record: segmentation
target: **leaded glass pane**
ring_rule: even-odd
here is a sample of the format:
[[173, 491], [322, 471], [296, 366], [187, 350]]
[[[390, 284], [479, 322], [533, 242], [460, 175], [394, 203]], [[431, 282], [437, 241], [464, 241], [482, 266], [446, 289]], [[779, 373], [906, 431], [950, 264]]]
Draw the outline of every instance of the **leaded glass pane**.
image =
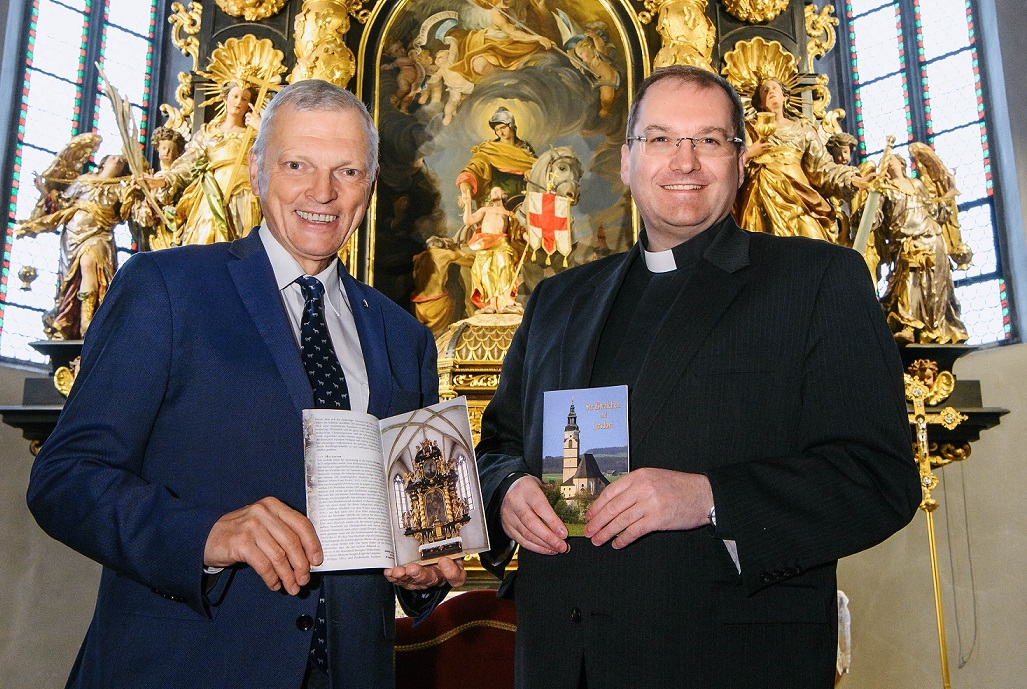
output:
[[36, 69], [67, 77], [74, 81], [80, 67], [84, 28], [84, 15], [50, 2], [42, 2], [40, 8], [36, 35], [32, 50], [32, 66]]
[[[8, 302], [48, 310], [53, 306], [56, 294], [59, 248], [59, 235], [55, 233], [48, 233], [30, 237], [14, 239], [11, 250], [11, 276], [8, 288]], [[36, 269], [38, 278], [33, 282], [31, 291], [23, 291], [19, 289], [20, 281], [15, 278], [17, 274], [24, 266], [30, 266]]]
[[148, 81], [148, 77], [146, 64], [149, 47], [148, 41], [113, 27], [108, 27], [105, 55], [102, 66], [112, 85], [130, 102], [137, 105], [143, 104], [145, 91]]
[[42, 172], [50, 165], [54, 158], [54, 153], [47, 151], [40, 150], [29, 146], [23, 146], [21, 153], [21, 173], [17, 196], [15, 218], [24, 219], [29, 217], [40, 195], [34, 184], [34, 175]]
[[957, 180], [957, 186], [962, 193], [958, 200], [964, 203], [972, 201], [988, 195], [988, 181], [986, 177], [984, 154], [982, 143], [982, 129], [980, 123], [974, 123], [936, 136], [931, 144], [939, 157], [949, 169], [954, 172]]
[[98, 105], [98, 117], [94, 129], [101, 135], [103, 140], [96, 154], [97, 162], [105, 155], [115, 154], [120, 155], [123, 151], [121, 136], [115, 119], [110, 101], [105, 96], [101, 96]]
[[[5, 307], [2, 334], [0, 341], [0, 356], [39, 363], [46, 363], [46, 358], [28, 345], [31, 342], [43, 339], [41, 312], [21, 308], [14, 304], [8, 303]], [[17, 289], [17, 285], [11, 284], [9, 288]]]
[[918, 7], [921, 20], [921, 33], [923, 40], [923, 59], [930, 60], [947, 53], [962, 49], [970, 44], [968, 28], [966, 0], [919, 0]]
[[928, 80], [927, 94], [930, 100], [930, 118], [933, 131], [940, 132], [980, 120], [981, 116], [978, 105], [976, 79], [973, 71], [971, 50], [963, 51], [926, 65], [925, 70]]
[[963, 242], [967, 244], [974, 253], [972, 264], [966, 271], [953, 271], [953, 279], [958, 280], [994, 272], [998, 269], [997, 258], [995, 246], [995, 229], [992, 221], [991, 206], [990, 204], [975, 207], [959, 213], [960, 232]]
[[115, 227], [114, 235], [115, 239], [115, 244], [117, 248], [117, 262], [119, 266], [125, 261], [130, 254], [133, 240], [129, 229], [127, 223], [121, 223]]
[[851, 0], [847, 3], [850, 11], [853, 15], [860, 15], [882, 6], [891, 6], [893, 2], [884, 2], [881, 0]]
[[1005, 328], [1005, 319], [1007, 315], [1007, 306], [1003, 304], [1002, 284], [999, 278], [975, 284], [957, 287], [955, 291], [962, 310], [962, 319], [970, 336], [967, 344], [982, 344], [1005, 339], [1009, 336]]
[[851, 29], [854, 36], [858, 60], [858, 83], [863, 84], [889, 74], [897, 73], [901, 68], [900, 39], [896, 30], [895, 9], [889, 5], [852, 21]]
[[862, 110], [862, 133], [868, 152], [882, 151], [886, 135], [894, 135], [898, 144], [907, 141], [909, 128], [908, 115], [905, 108], [905, 96], [902, 80], [898, 74], [862, 87], [857, 90], [858, 103]]
[[154, 10], [154, 0], [108, 0], [108, 20], [110, 24], [123, 27], [137, 34], [148, 36], [150, 32], [151, 16]]
[[42, 73], [31, 71], [29, 91], [26, 101], [27, 108], [24, 138], [25, 143], [56, 152], [69, 142], [72, 136], [75, 114], [77, 90], [75, 85]]

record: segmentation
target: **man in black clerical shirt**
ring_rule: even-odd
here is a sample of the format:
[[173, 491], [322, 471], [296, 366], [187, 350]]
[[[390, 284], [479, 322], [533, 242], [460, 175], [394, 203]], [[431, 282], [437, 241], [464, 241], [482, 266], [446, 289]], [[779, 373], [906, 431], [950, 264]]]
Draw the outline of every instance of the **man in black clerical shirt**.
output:
[[[638, 88], [629, 117], [621, 170], [645, 226], [634, 249], [548, 278], [535, 288], [504, 364], [500, 385], [484, 416], [478, 457], [495, 549], [485, 560], [499, 575], [519, 543], [519, 572], [507, 575], [501, 591], [518, 603], [517, 678], [518, 687], [608, 687], [781, 688], [833, 686], [837, 624], [835, 568], [837, 559], [880, 542], [911, 519], [920, 500], [916, 468], [912, 460], [898, 356], [860, 255], [827, 242], [747, 233], [729, 215], [745, 169], [743, 110], [738, 95], [721, 77], [697, 68], [675, 67], [656, 71]], [[584, 537], [570, 537], [541, 490], [544, 391], [625, 384], [629, 387], [630, 472], [608, 485], [587, 511]]]

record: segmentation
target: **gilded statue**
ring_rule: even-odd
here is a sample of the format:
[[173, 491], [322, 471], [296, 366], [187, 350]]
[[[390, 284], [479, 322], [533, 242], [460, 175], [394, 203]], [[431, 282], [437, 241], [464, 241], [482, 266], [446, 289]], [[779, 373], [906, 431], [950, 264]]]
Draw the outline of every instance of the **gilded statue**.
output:
[[740, 226], [753, 232], [766, 232], [781, 236], [803, 236], [835, 242], [838, 238], [838, 226], [835, 208], [827, 198], [850, 199], [864, 182], [856, 167], [835, 163], [811, 122], [796, 114], [786, 114], [786, 104], [790, 95], [788, 88], [781, 80], [767, 78], [761, 81], [751, 96], [751, 102], [757, 112], [756, 119], [747, 124], [748, 154], [746, 179], [735, 206], [735, 217]]
[[43, 317], [45, 335], [51, 340], [79, 340], [85, 335], [96, 309], [106, 293], [117, 267], [117, 261], [113, 230], [122, 219], [122, 203], [126, 188], [128, 167], [123, 156], [114, 155], [102, 157], [96, 171], [71, 177], [99, 147], [102, 138], [94, 132], [76, 136], [61, 152], [45, 172], [37, 176], [36, 185], [43, 196], [28, 220], [19, 222], [14, 231], [16, 237], [35, 236], [44, 232], [60, 232], [59, 281], [55, 307]]
[[741, 21], [752, 23], [766, 22], [775, 18], [788, 7], [790, 0], [723, 0], [724, 7], [731, 15]]
[[129, 209], [128, 217], [129, 225], [140, 251], [160, 250], [181, 244], [178, 234], [174, 229], [175, 208], [183, 188], [171, 175], [172, 166], [184, 152], [186, 144], [185, 138], [175, 129], [163, 125], [155, 130], [149, 139], [158, 156], [159, 169], [140, 182], [145, 184], [152, 180], [153, 195], [168, 222], [162, 222], [153, 206], [144, 200], [137, 184], [130, 189], [127, 200]]
[[296, 63], [289, 78], [290, 83], [308, 79], [321, 79], [346, 88], [355, 71], [355, 58], [352, 51], [345, 43], [345, 37], [350, 28], [349, 7], [345, 0], [304, 0], [301, 11], [297, 14], [294, 23], [294, 48]]
[[970, 265], [972, 253], [960, 238], [955, 199], [958, 193], [953, 176], [924, 144], [912, 144], [910, 151], [916, 160], [921, 179], [909, 178], [905, 161], [893, 153], [887, 163], [886, 177], [881, 189], [881, 201], [874, 219], [875, 243], [882, 262], [890, 266], [885, 294], [881, 301], [897, 341], [946, 344], [965, 342], [968, 338], [953, 285], [952, 268], [964, 269]]
[[275, 15], [285, 6], [287, 0], [216, 0], [217, 5], [227, 14], [234, 17], [242, 17], [248, 21], [260, 21]]
[[645, 5], [647, 11], [640, 14], [640, 20], [646, 22], [651, 21], [652, 13], [656, 13], [656, 29], [662, 40], [662, 46], [654, 58], [653, 65], [654, 69], [675, 64], [695, 66], [712, 71], [711, 63], [713, 50], [716, 44], [716, 30], [712, 22], [705, 14], [709, 0], [646, 0]]
[[472, 289], [471, 301], [478, 307], [480, 313], [520, 313], [524, 310], [516, 301], [519, 261], [513, 244], [522, 238], [524, 231], [512, 212], [506, 208], [507, 193], [498, 186], [491, 188], [487, 203], [473, 212], [469, 203], [464, 206], [463, 219], [466, 226], [475, 230], [466, 243], [474, 254], [474, 260], [471, 267]]
[[181, 244], [207, 244], [220, 241], [230, 241], [246, 235], [262, 218], [258, 201], [251, 191], [247, 166], [247, 156], [260, 125], [259, 111], [263, 103], [257, 99], [277, 87], [284, 69], [281, 51], [275, 50], [268, 39], [257, 40], [249, 34], [241, 39], [231, 38], [213, 51], [207, 75], [216, 91], [204, 104], [216, 103], [218, 114], [194, 133], [183, 154], [167, 172], [162, 184], [169, 186], [180, 185], [186, 187], [175, 210], [175, 223]]

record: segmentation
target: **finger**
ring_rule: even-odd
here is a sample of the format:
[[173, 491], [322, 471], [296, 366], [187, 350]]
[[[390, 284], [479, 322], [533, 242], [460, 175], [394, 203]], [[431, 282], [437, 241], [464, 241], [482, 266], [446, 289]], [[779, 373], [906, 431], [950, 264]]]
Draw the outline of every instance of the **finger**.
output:
[[467, 574], [462, 559], [458, 560], [447, 558], [441, 558], [438, 563], [438, 568], [440, 572], [451, 587], [456, 588], [463, 586], [466, 581]]
[[[633, 507], [619, 513], [602, 527], [595, 531], [591, 538], [592, 543], [598, 547], [614, 539], [633, 526], [636, 522], [644, 517], [644, 512], [641, 508]], [[586, 528], [586, 535], [590, 529]], [[589, 526], [593, 526], [590, 522]]]
[[[508, 534], [518, 542], [527, 545], [531, 549], [544, 554], [554, 554], [562, 551], [566, 548], [566, 544], [559, 535], [538, 514], [535, 507], [522, 500], [516, 500], [508, 507], [505, 500], [503, 507], [504, 527], [510, 527]], [[551, 514], [550, 519], [561, 527], [566, 534], [566, 529], [543, 497], [546, 507]]]
[[275, 500], [264, 505], [269, 511], [263, 524], [274, 543], [265, 543], [264, 549], [279, 575], [287, 591], [294, 595], [299, 592], [299, 587], [309, 583], [310, 577], [311, 556], [317, 557], [319, 562], [323, 560], [320, 544], [312, 525], [307, 517], [278, 501]]

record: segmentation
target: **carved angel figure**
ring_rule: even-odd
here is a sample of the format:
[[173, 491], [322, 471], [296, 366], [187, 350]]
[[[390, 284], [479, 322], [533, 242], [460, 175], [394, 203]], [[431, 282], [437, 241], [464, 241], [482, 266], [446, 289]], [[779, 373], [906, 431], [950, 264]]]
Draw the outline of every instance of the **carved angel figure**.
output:
[[99, 147], [102, 138], [94, 132], [76, 136], [61, 152], [45, 172], [37, 176], [36, 185], [43, 195], [30, 217], [15, 227], [15, 237], [34, 236], [44, 232], [60, 232], [59, 284], [54, 308], [43, 317], [44, 331], [48, 338], [62, 340], [81, 339], [87, 330], [97, 307], [104, 297], [117, 266], [113, 229], [122, 219], [122, 201], [126, 186], [127, 164], [122, 156], [106, 156], [99, 162], [98, 171], [71, 177]]
[[[925, 182], [907, 176], [905, 160], [896, 155], [889, 157], [886, 182], [883, 187], [881, 202], [874, 220], [876, 246], [883, 262], [892, 265], [882, 303], [896, 339], [901, 342], [940, 343], [959, 343], [968, 339], [954, 291], [950, 258], [960, 270], [966, 268], [972, 259], [972, 253], [960, 238], [954, 198], [958, 192], [952, 177], [928, 147], [915, 144], [911, 148]], [[930, 177], [930, 169], [939, 177]]]

